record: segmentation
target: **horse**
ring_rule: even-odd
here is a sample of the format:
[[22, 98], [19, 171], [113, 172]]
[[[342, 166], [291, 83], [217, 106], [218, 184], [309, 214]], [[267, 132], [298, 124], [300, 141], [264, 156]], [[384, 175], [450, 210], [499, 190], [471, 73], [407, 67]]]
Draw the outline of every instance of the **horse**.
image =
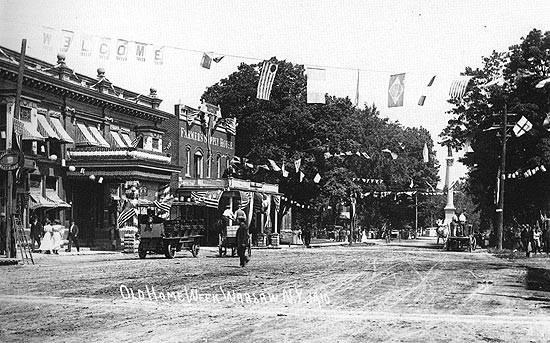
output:
[[448, 225], [442, 225], [437, 228], [437, 244], [439, 244], [439, 240], [441, 237], [444, 245], [449, 234], [449, 229]]

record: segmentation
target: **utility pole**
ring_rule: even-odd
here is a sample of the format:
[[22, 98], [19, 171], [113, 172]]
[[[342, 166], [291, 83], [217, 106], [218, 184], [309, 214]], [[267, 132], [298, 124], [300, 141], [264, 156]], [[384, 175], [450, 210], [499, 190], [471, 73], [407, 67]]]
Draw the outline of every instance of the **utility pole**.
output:
[[[16, 231], [14, 227], [14, 220], [13, 216], [15, 212], [15, 208], [14, 204], [16, 203], [14, 196], [14, 180], [12, 171], [8, 171], [7, 176], [7, 193], [6, 224], [7, 228], [6, 239], [6, 258], [15, 258], [16, 251], [15, 246], [12, 246], [12, 241], [16, 242], [14, 236], [12, 240], [12, 235], [16, 235]], [[21, 98], [25, 64], [26, 44], [26, 39], [22, 39], [21, 50], [19, 65], [14, 112], [13, 116], [8, 116], [10, 117], [12, 123], [8, 123], [7, 128], [12, 128], [6, 132], [7, 144], [6, 148], [11, 149], [13, 145], [12, 139], [13, 135], [13, 117], [20, 119], [20, 104]], [[12, 257], [12, 248], [14, 253]]]
[[496, 211], [497, 213], [497, 230], [496, 234], [497, 240], [497, 249], [502, 251], [503, 241], [504, 205], [504, 194], [505, 178], [506, 156], [507, 127], [507, 106], [505, 103], [503, 114], [502, 131], [501, 135], [502, 137], [502, 143], [501, 162], [499, 174], [498, 202]]

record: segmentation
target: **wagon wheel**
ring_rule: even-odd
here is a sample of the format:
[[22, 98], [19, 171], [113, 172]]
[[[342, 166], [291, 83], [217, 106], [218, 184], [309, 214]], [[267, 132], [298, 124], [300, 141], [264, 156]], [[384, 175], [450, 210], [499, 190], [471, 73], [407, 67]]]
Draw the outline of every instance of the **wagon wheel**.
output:
[[193, 257], [197, 257], [200, 249], [200, 245], [198, 243], [194, 243], [191, 247], [191, 249], [190, 249], [193, 256]]
[[231, 250], [231, 256], [234, 257], [236, 253], [237, 249], [234, 247], [232, 247]]
[[170, 243], [168, 243], [165, 248], [165, 254], [166, 258], [170, 259], [174, 258], [176, 251], [176, 246]]
[[144, 244], [140, 242], [139, 246], [138, 247], [138, 255], [140, 259], [145, 259], [147, 252], [144, 248], [143, 245]]

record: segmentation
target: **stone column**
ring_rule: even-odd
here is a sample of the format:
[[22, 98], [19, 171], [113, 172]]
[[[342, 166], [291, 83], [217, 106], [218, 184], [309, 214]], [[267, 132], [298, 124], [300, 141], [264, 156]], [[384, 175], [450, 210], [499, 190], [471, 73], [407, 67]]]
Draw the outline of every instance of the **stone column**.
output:
[[454, 157], [452, 155], [452, 151], [450, 145], [448, 148], [448, 155], [446, 159], [446, 168], [445, 187], [447, 190], [447, 203], [444, 209], [445, 215], [444, 224], [450, 224], [455, 213], [455, 207], [453, 201], [453, 190], [449, 188], [451, 184], [450, 180], [451, 178], [451, 172], [454, 161]]

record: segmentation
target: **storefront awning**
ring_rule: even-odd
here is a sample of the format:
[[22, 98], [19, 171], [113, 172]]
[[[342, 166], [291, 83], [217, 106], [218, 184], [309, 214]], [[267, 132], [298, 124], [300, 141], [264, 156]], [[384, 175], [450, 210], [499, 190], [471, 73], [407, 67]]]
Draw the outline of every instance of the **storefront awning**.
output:
[[71, 208], [71, 205], [70, 205], [60, 198], [56, 191], [51, 189], [46, 189], [46, 197], [50, 200], [54, 202], [56, 206], [54, 207], [59, 208]]
[[134, 146], [132, 144], [132, 140], [127, 132], [120, 132], [120, 135], [121, 137], [124, 141], [128, 147]]
[[123, 140], [117, 131], [110, 131], [110, 133], [113, 139], [118, 147], [123, 148], [127, 147]]
[[32, 189], [31, 187], [30, 194], [30, 198], [29, 207], [31, 210], [35, 210], [41, 208], [55, 208], [56, 204], [52, 201], [42, 196], [41, 191], [40, 189]]
[[56, 139], [60, 140], [57, 134], [53, 128], [51, 127], [46, 118], [44, 115], [39, 114], [38, 116], [37, 114], [38, 128], [39, 131], [44, 137]]
[[77, 142], [79, 143], [84, 143], [88, 145], [96, 146], [100, 145], [93, 136], [88, 129], [83, 123], [77, 123], [77, 126], [81, 133], [84, 139], [83, 141], [81, 140]]
[[74, 141], [66, 131], [63, 127], [63, 126], [59, 119], [54, 117], [50, 117], [51, 124], [52, 124], [59, 137], [62, 142], [74, 144]]
[[93, 126], [89, 126], [89, 130], [99, 144], [99, 145], [103, 147], [110, 148], [110, 145], [105, 139], [101, 133], [97, 128]]
[[22, 138], [24, 140], [43, 141], [44, 137], [38, 132], [36, 128], [34, 128], [31, 122], [21, 121], [23, 124], [24, 128]]

